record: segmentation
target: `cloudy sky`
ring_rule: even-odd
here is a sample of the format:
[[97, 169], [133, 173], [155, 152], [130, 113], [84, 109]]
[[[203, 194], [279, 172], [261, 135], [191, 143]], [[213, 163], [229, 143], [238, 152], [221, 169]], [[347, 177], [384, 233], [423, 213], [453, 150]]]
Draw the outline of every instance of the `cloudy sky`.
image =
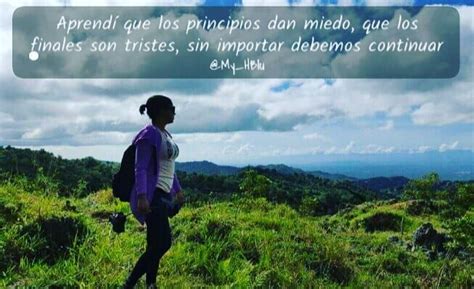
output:
[[[164, 94], [172, 99], [177, 109], [175, 122], [167, 127], [180, 147], [179, 161], [208, 160], [221, 164], [278, 163], [283, 156], [288, 160], [293, 156], [313, 158], [360, 154], [422, 154], [428, 152], [448, 153], [454, 150], [474, 151], [473, 45], [474, 35], [473, 7], [464, 5], [459, 1], [444, 1], [455, 4], [460, 15], [461, 43], [461, 63], [459, 75], [450, 79], [217, 79], [142, 79], [22, 79], [13, 75], [11, 61], [11, 20], [14, 9], [20, 6], [39, 5], [74, 5], [126, 6], [128, 1], [100, 1], [0, 1], [0, 34], [2, 38], [0, 72], [0, 144], [20, 147], [43, 148], [67, 158], [91, 156], [104, 160], [119, 160], [123, 151], [138, 130], [149, 122], [147, 116], [139, 115], [138, 108], [152, 94]], [[424, 1], [289, 1], [241, 1], [239, 5], [270, 5], [274, 6], [334, 4], [344, 5], [420, 5]], [[230, 5], [229, 1], [134, 1], [132, 5]]]

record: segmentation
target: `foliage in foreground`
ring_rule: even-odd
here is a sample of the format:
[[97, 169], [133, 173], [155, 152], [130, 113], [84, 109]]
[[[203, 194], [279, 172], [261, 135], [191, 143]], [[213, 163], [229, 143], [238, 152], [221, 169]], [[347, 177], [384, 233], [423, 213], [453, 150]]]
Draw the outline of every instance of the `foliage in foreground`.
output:
[[[438, 259], [431, 261], [419, 250], [409, 250], [388, 238], [395, 236], [404, 241], [410, 241], [412, 233], [421, 223], [430, 222], [439, 230], [445, 220], [435, 212], [415, 214], [409, 210], [413, 202], [367, 202], [331, 216], [315, 217], [303, 216], [286, 204], [274, 204], [264, 198], [249, 196], [228, 201], [193, 207], [186, 206], [171, 222], [173, 230], [173, 245], [160, 264], [159, 283], [165, 288], [368, 288], [472, 288], [474, 269], [472, 262], [456, 257]], [[128, 204], [116, 202], [109, 190], [102, 190], [83, 199], [69, 198], [47, 194], [40, 190], [27, 191], [11, 182], [0, 185], [0, 287], [23, 286], [61, 288], [117, 288], [126, 277], [146, 245], [144, 229], [129, 215], [125, 232], [119, 235], [112, 231], [107, 219], [110, 213], [116, 211], [129, 212]], [[372, 218], [381, 214], [391, 221], [387, 226], [375, 226], [369, 231], [367, 225], [374, 226]], [[468, 239], [473, 236], [461, 228], [458, 233]], [[465, 215], [467, 222], [472, 221], [472, 210]], [[50, 234], [52, 226], [58, 234]], [[142, 280], [138, 288], [145, 288]]]

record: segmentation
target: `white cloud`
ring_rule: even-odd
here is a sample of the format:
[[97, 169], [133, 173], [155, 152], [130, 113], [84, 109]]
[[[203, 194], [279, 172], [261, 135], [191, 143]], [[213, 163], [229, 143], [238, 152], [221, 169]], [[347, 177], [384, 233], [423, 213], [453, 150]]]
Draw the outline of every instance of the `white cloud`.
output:
[[351, 153], [353, 150], [355, 143], [354, 141], [350, 141], [350, 142], [342, 151], [342, 153]]
[[242, 134], [240, 133], [233, 133], [230, 137], [225, 140], [226, 143], [233, 143], [238, 141], [242, 139]]
[[419, 146], [417, 152], [422, 153], [426, 152], [432, 149], [430, 146]]
[[242, 139], [242, 134], [237, 132], [238, 133], [188, 133], [174, 134], [174, 138], [177, 142], [194, 144], [201, 143], [234, 143]]
[[316, 133], [312, 133], [303, 135], [303, 139], [314, 140], [324, 141], [328, 141], [329, 139], [325, 136], [315, 132]]
[[42, 129], [38, 128], [35, 128], [35, 129], [27, 131], [23, 134], [21, 138], [24, 139], [34, 139], [39, 138], [42, 134], [43, 133]]
[[364, 154], [383, 153], [391, 153], [395, 151], [395, 147], [394, 146], [386, 147], [374, 144], [369, 144], [363, 149], [358, 153], [362, 153]]
[[410, 6], [416, 2], [413, 0], [366, 0], [366, 5], [369, 6]]
[[248, 143], [242, 145], [237, 149], [236, 153], [239, 154], [247, 154], [251, 152], [252, 152], [252, 151], [255, 147], [255, 146]]
[[392, 120], [388, 120], [385, 124], [379, 127], [380, 130], [390, 130], [394, 128], [394, 121]]
[[458, 141], [455, 141], [451, 144], [441, 144], [439, 147], [439, 151], [442, 152], [443, 152], [456, 149], [459, 143]]
[[288, 1], [286, 0], [242, 0], [242, 6], [288, 6]]
[[[413, 123], [421, 125], [445, 125], [455, 123], [474, 123], [474, 100], [471, 95], [465, 94], [467, 95], [453, 96], [445, 96], [452, 99], [441, 100], [437, 103], [428, 102], [423, 104], [412, 113]], [[454, 100], [455, 99], [465, 100], [463, 102]]]

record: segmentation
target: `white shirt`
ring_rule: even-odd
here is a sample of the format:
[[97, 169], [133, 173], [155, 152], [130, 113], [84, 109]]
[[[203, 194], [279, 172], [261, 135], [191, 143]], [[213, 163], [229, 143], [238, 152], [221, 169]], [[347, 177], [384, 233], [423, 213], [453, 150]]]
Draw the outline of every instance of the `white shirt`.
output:
[[175, 160], [179, 154], [179, 149], [177, 145], [167, 131], [165, 132], [158, 128], [156, 128], [161, 135], [161, 145], [159, 155], [159, 172], [156, 187], [163, 189], [165, 192], [169, 193], [171, 189], [173, 183], [175, 170]]

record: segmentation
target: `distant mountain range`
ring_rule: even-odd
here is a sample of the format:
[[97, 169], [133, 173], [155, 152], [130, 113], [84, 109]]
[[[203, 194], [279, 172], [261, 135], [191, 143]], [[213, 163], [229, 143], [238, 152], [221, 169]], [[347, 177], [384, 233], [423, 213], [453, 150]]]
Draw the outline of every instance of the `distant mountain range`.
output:
[[211, 175], [226, 175], [235, 174], [244, 169], [251, 167], [266, 169], [272, 170], [273, 169], [280, 173], [285, 174], [301, 173], [310, 174], [316, 176], [333, 180], [345, 180], [354, 181], [359, 179], [341, 174], [334, 174], [321, 171], [306, 171], [298, 168], [294, 168], [290, 166], [283, 164], [277, 164], [263, 165], [239, 167], [233, 166], [224, 165], [220, 165], [207, 161], [193, 161], [191, 162], [176, 162], [176, 169], [182, 171], [190, 173], [197, 173]]
[[[274, 170], [279, 173], [284, 175], [301, 174], [307, 174], [326, 179], [337, 181], [348, 181], [357, 186], [373, 191], [381, 198], [396, 197], [400, 195], [404, 187], [411, 179], [404, 176], [381, 176], [365, 178], [356, 178], [342, 174], [325, 172], [320, 170], [308, 171], [299, 168], [295, 168], [284, 164], [275, 164], [239, 167], [226, 165], [220, 165], [207, 161], [195, 161], [191, 162], [176, 162], [176, 170], [192, 173], [211, 175], [230, 175], [237, 174], [242, 170], [253, 168], [267, 170]], [[449, 187], [458, 181], [442, 180], [440, 184], [441, 187]], [[466, 180], [469, 182], [474, 182], [474, 180]]]
[[189, 173], [193, 173], [193, 172], [202, 174], [211, 175], [231, 175], [239, 172], [242, 169], [237, 167], [232, 166], [218, 165], [214, 163], [207, 161], [192, 161], [190, 162], [176, 162], [176, 170], [184, 171]]
[[211, 175], [230, 175], [239, 173], [239, 172], [251, 167], [269, 170], [274, 170], [282, 174], [308, 174], [327, 179], [334, 180], [349, 181], [359, 186], [373, 191], [380, 194], [398, 196], [403, 188], [411, 179], [402, 176], [384, 177], [378, 177], [363, 179], [359, 179], [341, 174], [334, 174], [321, 171], [305, 171], [301, 169], [292, 167], [282, 164], [277, 164], [263, 165], [239, 167], [223, 165], [219, 165], [208, 161], [194, 161], [192, 162], [176, 162], [176, 169], [183, 172]]
[[[396, 197], [401, 193], [404, 187], [411, 179], [407, 175], [385, 174], [381, 172], [370, 177], [356, 177], [352, 174], [348, 175], [338, 172], [329, 172], [323, 169], [297, 168], [283, 164], [235, 166], [227, 165], [220, 165], [207, 161], [194, 161], [190, 162], [176, 162], [176, 170], [189, 174], [193, 174], [213, 176], [236, 176], [243, 170], [253, 168], [262, 173], [267, 173], [271, 176], [278, 177], [281, 181], [300, 180], [309, 180], [314, 181], [314, 177], [337, 182], [344, 182], [377, 193], [379, 197]], [[79, 179], [85, 179], [89, 185], [88, 191], [94, 191], [106, 185], [114, 172], [118, 170], [120, 163], [114, 162], [97, 160], [91, 157], [73, 160], [67, 160], [43, 150], [36, 151], [28, 149], [19, 149], [8, 146], [0, 147], [0, 173], [21, 173], [31, 177], [35, 175], [36, 167], [43, 167], [46, 174], [53, 174], [67, 187], [73, 187]], [[444, 187], [450, 186], [457, 181], [444, 179], [440, 185]], [[470, 155], [463, 155], [465, 161]], [[345, 165], [355, 167], [353, 163]], [[474, 182], [471, 178], [465, 181]]]
[[[438, 151], [428, 151], [421, 153], [400, 152], [386, 153], [376, 153], [358, 154], [354, 153], [342, 154], [325, 154], [303, 155], [279, 156], [278, 162], [286, 164], [292, 167], [299, 168], [307, 172], [320, 171], [332, 174], [339, 174], [359, 179], [364, 179], [385, 176], [383, 177], [402, 176], [412, 179], [417, 179], [433, 171], [437, 172], [442, 180], [449, 180], [454, 181], [458, 180], [467, 181], [474, 180], [474, 150], [458, 149], [460, 150]], [[252, 162], [255, 164], [268, 164], [274, 161], [271, 157]], [[233, 163], [238, 166], [247, 164]]]

